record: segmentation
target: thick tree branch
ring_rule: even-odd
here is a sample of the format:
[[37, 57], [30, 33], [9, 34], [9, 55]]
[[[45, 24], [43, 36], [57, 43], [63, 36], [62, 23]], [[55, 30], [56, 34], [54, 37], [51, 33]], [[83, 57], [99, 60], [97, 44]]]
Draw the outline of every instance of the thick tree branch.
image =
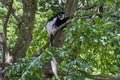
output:
[[[9, 19], [12, 9], [13, 0], [11, 0], [11, 1], [8, 7], [8, 11], [6, 16], [5, 17], [3, 21], [3, 31], [6, 30], [7, 24], [9, 20]], [[5, 36], [6, 39], [6, 32], [4, 36]]]
[[4, 68], [12, 65], [9, 65], [11, 64], [6, 63], [0, 63], [0, 67]]
[[[89, 77], [87, 78], [92, 78], [96, 80], [119, 80], [119, 78], [114, 78], [109, 76], [105, 76], [95, 75], [90, 75], [88, 74], [84, 71], [80, 71], [81, 75], [85, 75]], [[62, 71], [58, 71], [58, 75], [61, 76], [66, 76], [70, 75], [68, 74], [77, 76], [77, 74], [73, 74], [75, 73], [71, 74], [71, 73]], [[53, 74], [52, 70], [50, 70], [46, 69], [48, 70], [44, 69], [45, 70], [42, 69], [41, 71], [48, 75], [52, 75]]]
[[32, 32], [34, 27], [34, 23], [35, 15], [37, 8], [37, 4], [38, 0], [22, 0], [23, 8], [23, 14], [21, 18], [21, 22], [19, 24], [19, 31], [18, 38], [16, 40], [15, 45], [12, 51], [11, 52], [14, 57], [15, 57], [14, 62], [17, 58], [21, 58], [25, 57], [26, 53], [27, 50], [32, 39]]
[[6, 62], [7, 58], [8, 57], [10, 56], [7, 56], [5, 60], [5, 56], [7, 55], [9, 55], [8, 49], [7, 48], [7, 44], [6, 46], [7, 42], [6, 44], [7, 32], [7, 24], [9, 20], [11, 13], [12, 8], [13, 0], [11, 0], [9, 3], [8, 7], [8, 11], [4, 19], [3, 20], [3, 45], [2, 45], [3, 47], [2, 60], [3, 63]]
[[76, 18], [74, 18], [69, 20], [65, 23], [60, 26], [56, 31], [53, 37], [54, 38], [57, 34], [58, 33], [62, 31], [62, 30], [68, 26], [65, 25], [67, 25], [73, 21], [75, 21], [79, 19], [77, 16]]

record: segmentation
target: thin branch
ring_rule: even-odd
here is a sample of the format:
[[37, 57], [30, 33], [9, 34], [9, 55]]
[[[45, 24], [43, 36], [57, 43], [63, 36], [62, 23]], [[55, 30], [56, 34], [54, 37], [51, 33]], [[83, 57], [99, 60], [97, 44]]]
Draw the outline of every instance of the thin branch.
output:
[[90, 4], [92, 5], [81, 7], [79, 7], [78, 10], [80, 9], [84, 10], [88, 10], [92, 9], [98, 5], [95, 4]]
[[44, 46], [37, 51], [37, 52], [32, 55], [34, 57], [38, 57], [42, 52], [43, 51], [47, 48], [49, 47], [50, 41], [48, 40]]
[[3, 45], [3, 36], [1, 32], [0, 35], [0, 45]]
[[[46, 69], [42, 69], [41, 71], [48, 75], [53, 75], [53, 71], [50, 69], [51, 70]], [[58, 75], [61, 76], [67, 76], [69, 74], [67, 72], [59, 71], [58, 70]]]
[[111, 14], [109, 14], [110, 16], [115, 18], [120, 19], [120, 16]]
[[21, 17], [18, 15], [16, 15], [15, 10], [12, 8], [11, 12], [15, 19], [19, 22], [21, 22], [20, 19]]
[[72, 40], [72, 41], [66, 49], [72, 48], [71, 47], [73, 43], [74, 43], [76, 39]]

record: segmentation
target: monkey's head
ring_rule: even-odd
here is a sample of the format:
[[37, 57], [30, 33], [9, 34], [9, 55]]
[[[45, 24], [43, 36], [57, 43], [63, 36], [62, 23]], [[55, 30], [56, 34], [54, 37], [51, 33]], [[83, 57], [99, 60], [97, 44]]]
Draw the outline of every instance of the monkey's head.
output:
[[58, 19], [62, 20], [66, 17], [65, 16], [64, 12], [61, 12], [57, 14]]

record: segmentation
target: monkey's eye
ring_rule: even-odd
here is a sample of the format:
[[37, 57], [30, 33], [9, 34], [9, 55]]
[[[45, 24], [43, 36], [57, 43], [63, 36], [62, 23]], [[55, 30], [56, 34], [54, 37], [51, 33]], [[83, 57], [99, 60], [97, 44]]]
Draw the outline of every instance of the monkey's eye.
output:
[[62, 14], [57, 15], [60, 17], [62, 17]]

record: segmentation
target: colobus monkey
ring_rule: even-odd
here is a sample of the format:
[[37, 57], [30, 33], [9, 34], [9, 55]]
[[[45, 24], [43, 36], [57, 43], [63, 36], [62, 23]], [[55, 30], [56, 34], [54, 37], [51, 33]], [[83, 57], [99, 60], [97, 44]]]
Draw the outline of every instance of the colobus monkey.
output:
[[58, 28], [60, 26], [66, 22], [69, 18], [70, 17], [65, 18], [65, 16], [64, 12], [59, 12], [58, 14], [50, 18], [47, 22], [46, 28], [48, 33], [50, 37], [50, 42], [52, 46], [53, 44], [53, 36], [55, 32]]

